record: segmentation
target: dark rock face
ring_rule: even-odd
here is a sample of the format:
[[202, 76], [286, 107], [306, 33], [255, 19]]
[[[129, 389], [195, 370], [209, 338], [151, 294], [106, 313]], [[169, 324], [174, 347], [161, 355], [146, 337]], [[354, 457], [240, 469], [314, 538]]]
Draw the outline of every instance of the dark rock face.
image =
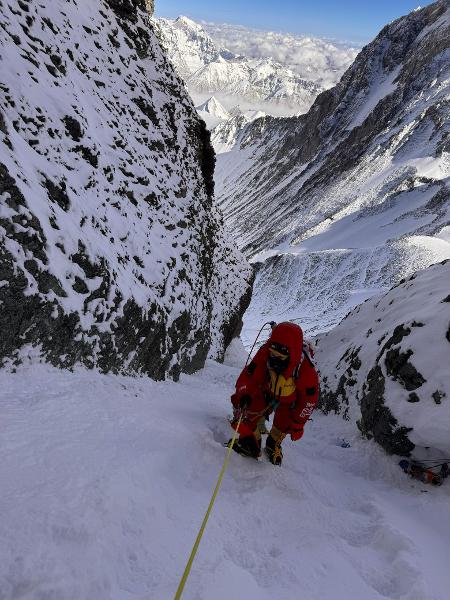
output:
[[414, 351], [410, 350], [402, 354], [399, 349], [395, 348], [388, 351], [385, 358], [386, 371], [392, 378], [401, 382], [405, 389], [409, 391], [417, 389], [426, 381], [409, 360]]
[[79, 142], [83, 136], [83, 132], [80, 123], [73, 116], [67, 115], [62, 119], [66, 127], [66, 131], [74, 141]]
[[214, 149], [211, 143], [211, 136], [203, 119], [196, 122], [196, 136], [200, 141], [198, 149], [198, 155], [204, 182], [208, 195], [212, 197], [214, 194], [214, 176], [215, 162], [216, 158]]
[[409, 393], [408, 402], [415, 403], [415, 402], [419, 402], [420, 400], [419, 396], [414, 392]]
[[[0, 340], [0, 362], [17, 362], [35, 346], [46, 360], [57, 366], [69, 368], [78, 363], [104, 371], [144, 373], [158, 380], [202, 367], [207, 356], [221, 359], [251, 296], [252, 270], [224, 238], [220, 217], [212, 208], [214, 157], [207, 133], [152, 31], [146, 11], [153, 5], [145, 0], [95, 0], [86, 12], [77, 7], [72, 19], [67, 18], [65, 1], [57, 0], [50, 6], [23, 3], [14, 13], [5, 3], [1, 4], [0, 50], [2, 75], [0, 86]], [[16, 72], [22, 73], [31, 93], [24, 99]], [[12, 35], [20, 38], [20, 44], [11, 44]]]
[[318, 404], [318, 408], [326, 414], [331, 412], [340, 413], [341, 409], [345, 411], [349, 404], [348, 397], [346, 391], [347, 378], [346, 375], [341, 375], [336, 390], [330, 391], [326, 385], [327, 378], [324, 378], [325, 385], [321, 387]]
[[442, 392], [438, 390], [436, 390], [432, 395], [433, 398], [436, 403], [437, 404], [441, 404], [442, 399], [446, 396], [445, 392]]
[[412, 430], [404, 427], [399, 427], [397, 421], [384, 403], [385, 385], [385, 379], [380, 367], [377, 366], [370, 371], [363, 387], [363, 395], [361, 401], [361, 411], [362, 419], [357, 424], [361, 432], [369, 439], [373, 437], [389, 454], [397, 454], [403, 456], [409, 456], [414, 447], [406, 435]]
[[123, 19], [127, 19], [134, 23], [138, 21], [138, 10], [144, 11], [146, 9], [146, 5], [145, 0], [105, 0], [106, 4], [114, 11], [119, 18]]
[[348, 348], [339, 361], [339, 365], [343, 364], [347, 365], [344, 372], [340, 377], [336, 389], [332, 391], [327, 387], [327, 378], [325, 377], [320, 392], [318, 407], [325, 413], [333, 412], [338, 413], [342, 413], [343, 418], [348, 419], [349, 399], [347, 392], [347, 388], [352, 387], [357, 383], [357, 373], [361, 367], [361, 362], [359, 355], [361, 347], [356, 348]]
[[392, 335], [383, 346], [378, 356], [378, 358], [393, 346], [399, 344], [403, 339], [405, 337], [411, 333], [411, 328], [405, 328], [403, 324], [396, 327], [395, 328]]

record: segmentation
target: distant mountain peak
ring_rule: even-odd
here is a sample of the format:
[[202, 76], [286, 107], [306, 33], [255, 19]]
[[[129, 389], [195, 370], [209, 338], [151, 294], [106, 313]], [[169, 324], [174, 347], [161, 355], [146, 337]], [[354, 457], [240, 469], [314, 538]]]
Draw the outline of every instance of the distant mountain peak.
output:
[[260, 110], [276, 116], [290, 115], [306, 112], [323, 88], [309, 79], [308, 80], [273, 58], [263, 57], [254, 58], [231, 52], [220, 44], [216, 43], [202, 26], [184, 15], [175, 20], [163, 19], [155, 19], [170, 59], [180, 75], [185, 81], [195, 104], [201, 104], [212, 95], [219, 97], [226, 110], [230, 110], [239, 103], [244, 110]]
[[197, 111], [200, 116], [205, 122], [207, 126], [210, 130], [214, 128], [219, 124], [230, 119], [230, 114], [222, 104], [212, 95], [207, 101], [196, 107]]
[[221, 118], [226, 119], [230, 118], [230, 114], [220, 102], [212, 95], [207, 101], [197, 107], [196, 106], [198, 112], [204, 111]]
[[181, 15], [173, 22], [179, 25], [180, 25], [192, 30], [197, 31], [204, 31], [202, 27], [197, 23], [188, 17], [183, 15]]

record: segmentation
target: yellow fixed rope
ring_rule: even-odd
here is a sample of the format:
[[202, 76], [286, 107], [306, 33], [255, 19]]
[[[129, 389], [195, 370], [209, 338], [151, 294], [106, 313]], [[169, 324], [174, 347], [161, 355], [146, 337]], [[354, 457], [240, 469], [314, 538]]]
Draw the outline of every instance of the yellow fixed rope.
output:
[[181, 598], [185, 584], [190, 573], [191, 568], [207, 523], [209, 517], [222, 481], [225, 471], [227, 467], [230, 455], [237, 436], [240, 423], [243, 417], [242, 412], [224, 460], [216, 485], [207, 510], [186, 566], [175, 596], [174, 595], [174, 600], [178, 600]]

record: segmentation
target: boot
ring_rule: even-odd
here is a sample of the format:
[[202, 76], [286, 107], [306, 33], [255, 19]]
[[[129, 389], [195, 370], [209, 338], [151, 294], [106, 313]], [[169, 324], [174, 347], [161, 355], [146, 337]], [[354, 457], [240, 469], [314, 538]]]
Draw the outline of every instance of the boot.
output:
[[[261, 454], [261, 440], [259, 440], [253, 435], [247, 435], [249, 436], [241, 437], [235, 441], [233, 446], [233, 450], [239, 454], [257, 459], [258, 459]], [[228, 443], [228, 446], [231, 446], [231, 438]]]
[[271, 463], [278, 466], [281, 466], [283, 455], [281, 447], [281, 444], [286, 434], [281, 433], [279, 430], [274, 427], [273, 426], [269, 435], [266, 440], [266, 444], [265, 449], [267, 455]]

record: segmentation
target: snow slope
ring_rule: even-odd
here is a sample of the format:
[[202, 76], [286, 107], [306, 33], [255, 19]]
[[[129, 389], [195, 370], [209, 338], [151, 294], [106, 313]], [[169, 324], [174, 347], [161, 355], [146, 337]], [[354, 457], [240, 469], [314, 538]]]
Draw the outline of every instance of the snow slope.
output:
[[[0, 498], [0, 593], [1, 600], [26, 599], [165, 600], [173, 597], [209, 501], [225, 452], [222, 443], [231, 433], [226, 421], [231, 390], [239, 369], [209, 362], [206, 369], [177, 383], [110, 375], [77, 369], [72, 373], [41, 365], [23, 365], [16, 373], [0, 372], [0, 420], [2, 424], [0, 474], [3, 489]], [[450, 588], [448, 519], [450, 484], [434, 489], [406, 478], [395, 462], [373, 443], [361, 440], [350, 423], [334, 416], [315, 415], [300, 443], [285, 442], [285, 462], [280, 469], [261, 459], [257, 462], [233, 454], [183, 596], [185, 600], [224, 600], [231, 597], [263, 600], [303, 598], [307, 600], [446, 600]], [[351, 442], [351, 448], [340, 448], [341, 436]]]
[[374, 40], [362, 50], [337, 86], [320, 94], [307, 114], [288, 118], [264, 117], [246, 125], [237, 135], [234, 146], [218, 156], [216, 172], [216, 194], [230, 232], [258, 269], [252, 302], [246, 318], [244, 336], [247, 344], [266, 319], [300, 318], [309, 332], [317, 333], [333, 326], [354, 306], [363, 300], [388, 289], [402, 278], [421, 268], [450, 257], [449, 239], [440, 235], [450, 223], [450, 119], [450, 6], [447, 0], [441, 0], [387, 25]]

